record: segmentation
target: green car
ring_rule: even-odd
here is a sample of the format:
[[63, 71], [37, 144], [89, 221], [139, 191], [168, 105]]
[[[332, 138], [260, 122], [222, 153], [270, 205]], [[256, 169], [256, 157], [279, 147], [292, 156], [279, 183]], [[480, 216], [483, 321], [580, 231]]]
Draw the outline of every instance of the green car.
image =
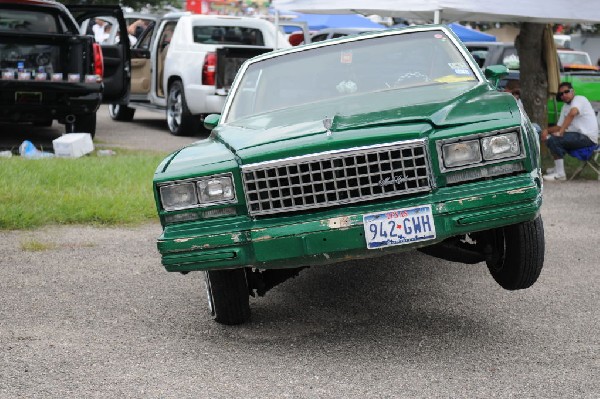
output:
[[527, 289], [537, 280], [544, 262], [544, 237], [541, 217], [542, 185], [537, 134], [511, 94], [496, 91], [495, 84], [506, 72], [505, 66], [488, 67], [483, 73], [454, 33], [443, 26], [428, 25], [334, 39], [265, 54], [246, 61], [238, 72], [221, 115], [209, 115], [204, 122], [212, 135], [170, 155], [158, 167], [154, 177], [154, 192], [163, 232], [157, 243], [165, 270], [175, 272], [205, 271], [209, 309], [217, 323], [242, 324], [250, 319], [249, 296], [259, 296], [309, 266], [389, 255], [415, 249], [451, 261], [486, 265], [497, 283], [507, 290]]

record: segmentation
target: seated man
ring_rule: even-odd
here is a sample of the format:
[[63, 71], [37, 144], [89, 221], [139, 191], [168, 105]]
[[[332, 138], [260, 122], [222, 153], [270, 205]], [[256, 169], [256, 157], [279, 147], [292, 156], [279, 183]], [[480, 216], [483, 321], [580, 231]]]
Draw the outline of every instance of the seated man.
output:
[[598, 124], [595, 113], [589, 101], [584, 96], [576, 95], [570, 82], [561, 82], [558, 94], [564, 103], [557, 125], [543, 130], [540, 137], [553, 155], [555, 166], [551, 172], [543, 177], [545, 180], [554, 181], [562, 181], [566, 180], [566, 176], [563, 159], [567, 151], [592, 146], [598, 143]]

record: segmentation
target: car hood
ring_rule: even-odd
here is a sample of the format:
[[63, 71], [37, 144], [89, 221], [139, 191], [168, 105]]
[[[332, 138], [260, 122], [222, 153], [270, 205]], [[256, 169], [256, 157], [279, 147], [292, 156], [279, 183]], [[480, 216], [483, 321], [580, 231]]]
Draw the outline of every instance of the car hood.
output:
[[437, 128], [457, 126], [504, 119], [506, 125], [516, 125], [519, 111], [512, 96], [492, 90], [486, 85], [480, 85], [466, 91], [462, 90], [458, 95], [447, 95], [447, 99], [425, 98], [419, 102], [408, 102], [396, 97], [393, 101], [385, 97], [394, 93], [383, 93], [357, 101], [353, 107], [344, 107], [345, 113], [333, 112], [335, 107], [314, 104], [257, 115], [235, 123], [219, 125], [206, 142], [201, 141], [180, 151], [163, 169], [172, 171], [190, 167], [196, 162], [204, 165], [235, 160], [239, 165], [319, 152], [401, 140], [426, 138]]

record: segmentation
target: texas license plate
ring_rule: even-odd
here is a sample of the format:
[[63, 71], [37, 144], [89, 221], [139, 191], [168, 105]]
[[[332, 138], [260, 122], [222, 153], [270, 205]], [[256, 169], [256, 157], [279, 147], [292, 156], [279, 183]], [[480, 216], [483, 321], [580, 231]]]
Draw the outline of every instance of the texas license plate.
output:
[[369, 249], [373, 249], [397, 245], [401, 245], [406, 244], [434, 239], [436, 236], [434, 221], [430, 204], [421, 206], [368, 214], [363, 215], [363, 221], [367, 247]]

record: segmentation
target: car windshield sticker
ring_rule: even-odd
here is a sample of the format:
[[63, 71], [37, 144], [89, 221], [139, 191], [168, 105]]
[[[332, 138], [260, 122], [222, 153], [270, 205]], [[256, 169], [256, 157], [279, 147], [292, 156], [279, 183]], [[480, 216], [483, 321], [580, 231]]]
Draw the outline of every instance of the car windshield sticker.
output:
[[346, 64], [351, 64], [352, 62], [352, 52], [350, 51], [346, 51], [341, 53], [341, 63]]
[[471, 74], [470, 70], [467, 65], [468, 64], [462, 63], [449, 63], [450, 68], [454, 71], [455, 74], [460, 75], [469, 75]]

